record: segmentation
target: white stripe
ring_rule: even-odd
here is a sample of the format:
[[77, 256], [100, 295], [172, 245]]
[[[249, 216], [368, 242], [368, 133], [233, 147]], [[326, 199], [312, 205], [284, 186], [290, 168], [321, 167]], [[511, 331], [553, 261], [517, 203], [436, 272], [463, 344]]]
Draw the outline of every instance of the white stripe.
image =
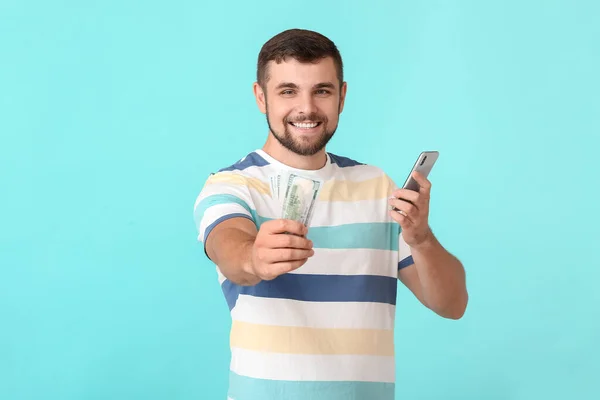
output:
[[304, 274], [345, 275], [372, 275], [393, 277], [397, 278], [398, 262], [397, 251], [374, 249], [334, 249], [316, 248], [313, 256], [309, 258], [305, 264], [296, 270], [289, 273]]
[[219, 267], [217, 266], [216, 265], [216, 269], [218, 281], [219, 285], [222, 285], [225, 280], [227, 279], [222, 273]]
[[233, 372], [243, 376], [260, 379], [266, 379], [300, 381], [352, 381], [385, 382], [393, 383], [395, 379], [395, 362], [394, 357], [386, 356], [346, 355], [310, 355], [288, 354], [258, 352], [233, 347], [231, 351], [231, 360], [230, 367]]
[[372, 223], [395, 222], [388, 214], [389, 207], [387, 202], [387, 198], [372, 200], [365, 200], [353, 202], [327, 202], [320, 201], [315, 204], [313, 218], [312, 216], [311, 226], [333, 226], [354, 223]]
[[231, 316], [233, 320], [255, 324], [319, 328], [358, 329], [379, 329], [390, 330], [394, 328], [395, 312], [395, 306], [391, 304], [370, 302], [307, 302], [285, 299], [255, 297], [241, 294], [238, 298], [235, 306], [231, 312]]
[[401, 233], [399, 236], [399, 243], [398, 258], [398, 262], [402, 261], [409, 256], [412, 255], [410, 246], [405, 242], [403, 237]]
[[341, 179], [353, 181], [361, 181], [368, 180], [380, 177], [385, 176], [385, 172], [381, 168], [371, 165], [365, 165], [341, 168], [335, 164], [336, 168], [334, 179]]
[[[379, 167], [372, 165], [358, 165], [350, 167], [341, 167], [337, 164], [333, 164], [326, 167], [329, 171], [328, 174], [332, 174], [328, 178], [340, 179], [340, 178], [357, 181], [372, 179], [379, 176], [384, 175], [384, 171]], [[323, 173], [319, 170], [307, 171], [290, 168], [278, 163], [278, 161], [272, 159], [269, 155], [264, 153], [261, 149], [256, 149], [257, 153], [271, 163], [267, 166], [261, 167], [252, 166], [242, 171], [242, 172], [252, 176], [258, 177], [262, 174], [265, 175], [275, 171], [286, 170], [310, 177], [316, 176], [323, 177]], [[329, 155], [327, 162], [330, 163]]]
[[205, 230], [214, 222], [221, 217], [229, 214], [240, 213], [251, 217], [251, 214], [242, 206], [236, 203], [230, 203], [228, 204], [221, 204], [210, 207], [206, 210], [202, 219], [200, 222], [199, 233], [199, 240], [203, 241], [204, 239]]

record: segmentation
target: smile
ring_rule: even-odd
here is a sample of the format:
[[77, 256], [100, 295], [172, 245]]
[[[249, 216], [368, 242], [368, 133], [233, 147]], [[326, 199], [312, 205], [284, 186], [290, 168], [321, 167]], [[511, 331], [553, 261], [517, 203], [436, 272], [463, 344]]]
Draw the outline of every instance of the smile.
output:
[[290, 122], [290, 125], [300, 129], [311, 129], [316, 127], [320, 125], [322, 123], [320, 122], [299, 123], [294, 123]]

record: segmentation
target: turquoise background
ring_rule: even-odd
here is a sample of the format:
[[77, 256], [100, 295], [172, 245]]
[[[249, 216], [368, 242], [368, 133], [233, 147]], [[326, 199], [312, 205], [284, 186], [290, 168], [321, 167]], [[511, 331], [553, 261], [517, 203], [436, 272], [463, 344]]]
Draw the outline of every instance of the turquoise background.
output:
[[471, 302], [462, 321], [445, 320], [425, 309], [402, 287], [397, 311], [397, 399], [600, 399], [600, 349], [598, 225], [600, 104], [600, 3], [592, 1], [324, 1], [200, 2], [196, 1], [94, 2], [1, 0], [0, 13], [0, 399], [15, 399], [225, 399], [228, 375], [228, 309], [217, 282], [216, 273], [196, 242], [191, 206], [209, 173], [228, 165], [262, 144], [268, 131], [252, 95], [256, 58], [262, 43], [283, 29], [301, 27], [318, 30], [338, 43], [345, 62], [348, 96], [340, 127], [328, 150], [383, 167], [396, 181], [403, 181], [420, 150], [439, 149], [440, 158], [430, 177], [433, 182], [431, 224], [442, 243], [465, 263]]

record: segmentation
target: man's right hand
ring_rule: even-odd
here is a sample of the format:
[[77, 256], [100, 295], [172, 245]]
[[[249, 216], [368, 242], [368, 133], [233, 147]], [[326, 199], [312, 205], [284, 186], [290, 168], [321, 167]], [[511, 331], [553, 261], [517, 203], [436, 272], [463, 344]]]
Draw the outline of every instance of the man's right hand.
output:
[[249, 272], [262, 280], [272, 280], [278, 276], [296, 269], [305, 264], [309, 257], [314, 254], [313, 243], [305, 237], [308, 230], [302, 223], [292, 220], [280, 219], [265, 222], [261, 226], [255, 239], [253, 244], [250, 270]]

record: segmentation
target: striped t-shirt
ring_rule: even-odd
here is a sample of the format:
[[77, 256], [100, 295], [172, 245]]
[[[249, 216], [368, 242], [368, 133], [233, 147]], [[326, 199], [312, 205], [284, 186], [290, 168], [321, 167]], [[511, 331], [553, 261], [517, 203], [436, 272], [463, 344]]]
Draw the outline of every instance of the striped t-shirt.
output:
[[388, 198], [397, 186], [380, 168], [328, 153], [326, 165], [318, 170], [299, 170], [286, 166], [259, 149], [249, 154], [235, 164], [210, 175], [195, 203], [194, 214], [200, 242], [204, 243], [213, 228], [219, 223], [232, 217], [243, 217], [252, 220], [258, 228], [264, 221], [281, 218], [281, 205], [272, 195], [270, 177], [282, 172], [291, 172], [323, 182], [314, 207], [307, 236], [313, 243], [314, 255], [300, 268], [269, 281], [263, 281], [253, 286], [238, 286], [224, 277], [217, 266], [217, 275], [232, 317], [230, 336], [231, 355], [228, 399], [237, 400], [393, 400], [395, 387], [394, 328], [398, 270], [413, 263], [409, 246], [403, 241], [399, 226], [388, 214]]

